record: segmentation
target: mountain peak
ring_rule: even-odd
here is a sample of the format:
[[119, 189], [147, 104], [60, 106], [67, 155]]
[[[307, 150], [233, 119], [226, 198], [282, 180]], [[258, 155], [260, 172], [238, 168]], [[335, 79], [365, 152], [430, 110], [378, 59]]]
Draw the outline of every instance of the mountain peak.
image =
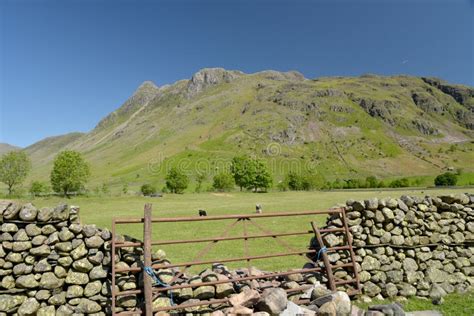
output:
[[145, 92], [145, 93], [149, 92], [156, 93], [159, 89], [159, 88], [154, 82], [150, 81], [146, 80], [148, 81], [144, 81], [136, 90], [134, 94], [136, 94], [140, 92]]
[[226, 83], [230, 82], [239, 77], [243, 75], [244, 73], [240, 71], [228, 70], [221, 68], [203, 68], [194, 74], [188, 82], [187, 89], [187, 96], [192, 97], [202, 91], [209, 86], [216, 85], [222, 83]]

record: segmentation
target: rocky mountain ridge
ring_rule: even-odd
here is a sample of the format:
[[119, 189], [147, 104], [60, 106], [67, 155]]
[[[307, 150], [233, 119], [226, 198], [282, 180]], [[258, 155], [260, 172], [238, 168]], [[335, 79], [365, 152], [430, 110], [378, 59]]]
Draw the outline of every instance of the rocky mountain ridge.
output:
[[[163, 170], [150, 172], [150, 164], [166, 161], [173, 165], [177, 159], [190, 159], [190, 176], [196, 160], [203, 159], [212, 164], [212, 159], [228, 159], [237, 153], [247, 153], [278, 161], [293, 159], [309, 162], [314, 169], [330, 178], [362, 176], [372, 173], [380, 177], [391, 176], [436, 174], [449, 167], [470, 169], [468, 161], [473, 160], [474, 112], [474, 88], [451, 84], [439, 79], [426, 77], [364, 75], [359, 77], [337, 77], [309, 79], [297, 72], [266, 71], [250, 74], [218, 68], [201, 69], [188, 80], [181, 80], [169, 85], [158, 87], [151, 82], [144, 82], [123, 105], [99, 122], [90, 133], [56, 137], [53, 145], [51, 141], [32, 145], [25, 149], [32, 157], [37, 167], [33, 179], [47, 176], [54, 153], [67, 148], [81, 151], [92, 164], [96, 179], [113, 183], [135, 179], [158, 179], [163, 176]], [[275, 170], [277, 176], [284, 174], [283, 170]], [[277, 148], [276, 154], [268, 148], [272, 146]]]

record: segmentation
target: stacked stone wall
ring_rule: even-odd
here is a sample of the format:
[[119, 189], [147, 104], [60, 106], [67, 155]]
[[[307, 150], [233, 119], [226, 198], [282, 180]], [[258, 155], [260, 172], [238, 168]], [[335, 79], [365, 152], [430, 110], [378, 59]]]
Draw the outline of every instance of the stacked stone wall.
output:
[[[364, 201], [348, 200], [344, 206], [352, 234], [358, 268], [364, 294], [370, 297], [418, 296], [435, 298], [456, 291], [464, 292], [474, 285], [474, 194], [462, 194], [436, 197], [417, 197], [403, 196], [397, 199], [392, 198], [382, 199], [373, 198]], [[332, 264], [349, 262], [349, 254], [345, 252], [329, 253], [329, 258]], [[327, 246], [335, 246], [344, 244], [342, 235], [329, 234], [324, 237], [324, 241]], [[341, 217], [336, 215], [328, 217], [327, 228], [342, 227]], [[335, 271], [338, 278], [348, 278], [346, 271]]]

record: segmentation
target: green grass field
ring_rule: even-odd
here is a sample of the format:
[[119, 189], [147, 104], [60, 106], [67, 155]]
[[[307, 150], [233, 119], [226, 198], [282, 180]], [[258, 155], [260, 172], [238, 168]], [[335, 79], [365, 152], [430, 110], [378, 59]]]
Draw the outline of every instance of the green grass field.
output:
[[[143, 216], [144, 203], [153, 203], [153, 217], [170, 217], [197, 216], [198, 209], [205, 209], [209, 215], [236, 214], [249, 214], [254, 212], [255, 204], [262, 204], [264, 212], [303, 211], [326, 209], [349, 199], [363, 199], [376, 196], [381, 197], [398, 197], [403, 194], [418, 195], [434, 195], [465, 192], [465, 189], [401, 190], [351, 190], [327, 192], [316, 191], [312, 192], [277, 192], [258, 194], [236, 192], [228, 193], [209, 193], [176, 195], [168, 194], [161, 198], [150, 198], [133, 196], [111, 197], [81, 197], [66, 199], [57, 197], [39, 198], [32, 201], [37, 207], [52, 206], [62, 203], [80, 206], [80, 216], [83, 223], [111, 228], [112, 218], [135, 217]], [[206, 221], [201, 222], [167, 223], [153, 224], [153, 240], [186, 239], [220, 236], [233, 221]], [[302, 217], [285, 217], [253, 220], [267, 230], [277, 232], [311, 230], [310, 223], [313, 219], [319, 224], [324, 224], [325, 216], [306, 216]], [[163, 247], [171, 261], [175, 262], [192, 259], [207, 244], [197, 243], [192, 245], [187, 244]], [[217, 243], [210, 253], [202, 259], [239, 257], [243, 255], [243, 240]], [[275, 270], [300, 267], [306, 260], [301, 257], [256, 261], [252, 263], [263, 269]], [[269, 239], [249, 240], [250, 255], [257, 255], [272, 252], [279, 252], [284, 250], [275, 240]], [[118, 232], [142, 239], [143, 233], [142, 224], [118, 226]], [[284, 238], [294, 248], [303, 249], [307, 246], [311, 235], [302, 235]], [[238, 223], [228, 232], [229, 236], [242, 235], [244, 227], [242, 223]], [[251, 224], [247, 224], [248, 234], [263, 233]], [[230, 266], [241, 266], [242, 262]]]
[[[95, 224], [99, 227], [111, 228], [112, 218], [135, 218], [143, 216], [144, 203], [153, 203], [153, 217], [172, 217], [197, 216], [198, 209], [205, 209], [209, 215], [236, 214], [249, 214], [254, 212], [255, 203], [263, 204], [264, 213], [272, 212], [322, 210], [344, 202], [348, 199], [363, 199], [373, 197], [398, 197], [405, 194], [422, 196], [469, 192], [473, 189], [451, 189], [367, 190], [352, 190], [325, 192], [278, 192], [259, 194], [235, 192], [229, 193], [209, 193], [176, 195], [168, 194], [161, 198], [149, 198], [133, 196], [111, 197], [79, 197], [67, 199], [57, 197], [37, 198], [32, 201], [37, 207], [52, 206], [62, 203], [80, 206], [81, 221], [85, 224]], [[227, 227], [233, 221], [207, 221], [203, 222], [163, 223], [153, 225], [153, 240], [189, 239], [218, 236], [227, 231]], [[444, 305], [434, 306], [427, 300], [409, 299], [405, 306], [406, 310], [439, 309], [446, 315], [473, 315], [472, 306], [472, 294], [465, 296], [454, 294], [448, 296]], [[276, 232], [302, 231], [311, 229], [310, 224], [312, 220], [323, 226], [325, 220], [324, 216], [306, 216], [302, 217], [286, 217], [254, 220], [266, 229]], [[161, 247], [166, 252], [169, 259], [174, 263], [192, 260], [208, 243], [189, 243], [187, 244]], [[261, 269], [275, 271], [301, 267], [308, 260], [300, 256], [251, 261], [251, 265]], [[244, 245], [242, 240], [216, 243], [213, 249], [200, 259], [230, 258], [244, 256]], [[255, 255], [281, 252], [287, 250], [272, 239], [249, 240], [249, 255]], [[295, 249], [306, 249], [311, 234], [292, 237], [285, 237], [285, 241]], [[143, 233], [142, 225], [129, 224], [119, 227], [118, 232], [142, 239]], [[243, 234], [244, 225], [240, 222], [227, 232], [229, 237]], [[253, 226], [247, 223], [247, 232], [250, 234], [263, 233]], [[245, 261], [227, 265], [234, 268], [245, 266]], [[211, 265], [194, 268], [194, 273]]]

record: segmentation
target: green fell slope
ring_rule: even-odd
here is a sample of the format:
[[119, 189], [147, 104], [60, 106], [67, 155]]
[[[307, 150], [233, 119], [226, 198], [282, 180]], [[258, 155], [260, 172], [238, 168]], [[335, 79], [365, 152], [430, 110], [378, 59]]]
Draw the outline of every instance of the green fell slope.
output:
[[162, 183], [167, 167], [177, 166], [192, 176], [199, 172], [211, 174], [226, 167], [233, 156], [240, 153], [247, 153], [267, 159], [278, 181], [287, 170], [314, 169], [328, 180], [375, 175], [379, 178], [420, 175], [435, 175], [449, 168], [462, 168], [466, 171], [474, 171], [474, 88], [450, 84], [435, 78], [365, 75], [358, 77], [335, 77], [310, 80], [295, 72], [268, 71], [252, 74], [214, 68], [200, 70], [189, 80], [182, 80], [170, 85], [159, 87], [150, 82], [144, 82], [122, 106], [102, 120], [91, 132], [84, 134], [75, 133], [44, 140], [25, 149], [34, 159], [32, 179], [48, 179], [54, 155], [65, 148], [81, 151], [92, 166], [92, 184], [106, 183], [117, 186], [125, 182], [132, 186], [147, 182]]

